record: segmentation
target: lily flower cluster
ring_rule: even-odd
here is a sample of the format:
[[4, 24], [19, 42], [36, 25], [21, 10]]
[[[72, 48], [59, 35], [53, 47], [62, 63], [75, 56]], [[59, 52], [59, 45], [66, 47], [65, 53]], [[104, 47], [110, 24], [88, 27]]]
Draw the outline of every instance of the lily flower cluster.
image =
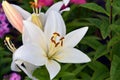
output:
[[33, 12], [32, 14], [26, 11], [20, 7], [16, 5], [12, 5], [7, 2], [8, 1], [3, 1], [2, 5], [6, 14], [8, 19], [11, 23], [22, 35], [22, 39], [23, 45], [16, 49], [12, 42], [11, 42], [9, 37], [6, 37], [5, 42], [9, 50], [13, 52], [13, 60], [11, 64], [11, 69], [14, 71], [24, 71], [31, 79], [36, 80], [37, 80], [32, 74], [36, 68], [40, 67], [41, 66], [45, 66], [48, 71], [50, 76], [50, 80], [52, 80], [59, 72], [61, 68], [59, 63], [85, 63], [90, 61], [90, 58], [85, 54], [79, 50], [75, 48], [74, 48], [84, 36], [86, 33], [88, 29], [88, 27], [84, 27], [73, 31], [67, 34], [66, 33], [66, 27], [63, 19], [61, 15], [61, 14], [63, 11], [67, 11], [71, 8], [68, 7], [62, 10], [61, 9], [63, 5], [67, 5], [69, 2], [69, 0], [60, 1], [51, 6], [46, 12], [46, 13], [41, 12], [41, 10], [42, 6], [38, 3], [40, 3], [39, 0], [34, 0], [34, 3], [31, 3], [32, 9], [33, 7]]
[[0, 38], [3, 38], [5, 34], [9, 32], [8, 24], [7, 21], [6, 23], [7, 19], [2, 8], [1, 3], [0, 6]]

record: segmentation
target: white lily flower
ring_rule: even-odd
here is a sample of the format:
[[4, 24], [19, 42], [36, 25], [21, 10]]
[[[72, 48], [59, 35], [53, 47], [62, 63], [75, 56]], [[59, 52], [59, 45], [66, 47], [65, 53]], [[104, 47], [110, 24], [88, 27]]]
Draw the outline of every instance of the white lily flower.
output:
[[[36, 78], [32, 76], [33, 71], [41, 65], [41, 66], [44, 65], [45, 61], [44, 63], [45, 60], [42, 56], [44, 55], [38, 53], [43, 50], [36, 49], [39, 48], [34, 46], [36, 45], [32, 44], [28, 44], [26, 43], [24, 41], [26, 41], [27, 40], [23, 40], [23, 41], [23, 43], [25, 43], [25, 44], [22, 45], [20, 48], [16, 49], [10, 40], [10, 38], [8, 37], [6, 37], [5, 43], [9, 50], [13, 52], [13, 60], [11, 64], [11, 69], [14, 71], [19, 71], [23, 70], [31, 79], [36, 80], [38, 80]], [[42, 51], [41, 53], [43, 53]]]
[[[40, 12], [37, 14], [40, 14], [41, 16], [41, 14], [45, 16], [46, 15], [47, 17], [47, 14], [51, 11], [56, 11], [61, 13], [61, 11], [63, 12], [64, 11], [69, 11], [71, 9], [68, 7], [62, 10], [61, 10], [61, 9], [64, 4], [68, 4], [69, 2], [70, 1], [66, 1], [62, 0], [64, 1], [60, 1], [54, 4], [49, 8], [45, 14], [42, 12], [37, 11]], [[16, 8], [18, 10], [25, 20], [29, 18], [32, 14], [28, 12], [20, 7], [16, 5], [12, 4], [12, 6]], [[38, 9], [41, 10], [41, 8]], [[33, 11], [35, 14], [34, 10]]]
[[[33, 52], [34, 54], [28, 56], [27, 59], [23, 58], [23, 56], [21, 57], [20, 58], [24, 60], [25, 59], [25, 61], [29, 61], [29, 63], [39, 65], [37, 66], [41, 66], [42, 63], [44, 63], [50, 75], [50, 79], [52, 79], [57, 75], [60, 70], [60, 64], [59, 66], [58, 62], [65, 63], [85, 63], [90, 61], [90, 58], [85, 54], [79, 50], [75, 48], [74, 48], [84, 36], [86, 33], [88, 29], [88, 27], [84, 27], [73, 31], [69, 33], [66, 36], [66, 29], [65, 24], [61, 16], [58, 12], [54, 11], [51, 11], [48, 15], [45, 26], [44, 31], [43, 31], [34, 24], [27, 20], [23, 22], [24, 26], [23, 36], [23, 41], [25, 45], [24, 45], [15, 52], [14, 59], [15, 57], [14, 61], [16, 61], [19, 57], [19, 54], [28, 54]], [[31, 74], [30, 72], [29, 74]]]
[[[25, 38], [23, 38], [23, 44], [20, 48], [16, 49], [10, 41], [9, 38], [6, 38], [6, 44], [9, 49], [13, 52], [13, 60], [11, 65], [11, 69], [14, 71], [19, 71], [23, 70], [31, 79], [35, 80], [36, 78], [32, 76], [33, 71], [37, 68], [42, 65], [44, 65], [45, 62], [43, 61], [45, 61], [43, 57], [40, 56], [44, 54], [38, 54], [40, 53], [38, 52], [43, 53], [45, 52], [39, 52], [41, 51], [43, 50], [41, 50], [39, 51], [37, 48], [35, 48], [36, 45], [32, 44], [31, 42], [30, 40], [31, 45], [30, 43], [29, 45], [29, 39], [27, 42], [27, 38]], [[63, 4], [63, 2], [61, 1], [57, 3], [50, 7], [46, 13], [45, 14], [41, 12], [38, 14], [36, 15], [40, 16], [40, 23], [41, 21], [43, 26], [45, 24], [45, 20], [47, 16], [50, 13], [48, 12], [55, 11], [59, 12]], [[16, 5], [11, 5], [14, 7], [20, 12], [25, 20], [29, 20], [31, 21], [31, 19], [30, 19], [32, 14], [31, 14], [28, 12], [24, 10], [20, 7]], [[45, 38], [41, 37], [43, 36], [42, 34], [43, 32], [38, 31], [39, 33], [37, 34], [41, 34], [39, 36], [42, 36], [38, 38], [38, 40], [39, 40], [43, 39], [44, 41], [42, 43], [40, 41], [40, 45], [44, 48], [44, 51], [47, 51], [47, 47], [46, 49], [47, 44], [44, 42], [45, 41]], [[27, 27], [22, 28], [26, 31], [24, 31], [24, 34], [27, 33], [30, 31], [27, 32], [27, 29], [24, 29]], [[36, 40], [35, 39], [31, 38], [32, 39], [34, 40], [32, 42], [36, 42]], [[29, 46], [35, 46], [33, 47], [30, 47], [29, 49]], [[28, 37], [30, 38], [30, 36], [27, 35], [27, 36]], [[26, 35], [22, 35], [24, 36], [26, 37], [26, 36]], [[37, 13], [32, 13], [35, 14]], [[34, 33], [34, 28], [33, 31]], [[38, 50], [35, 50], [36, 49]]]
[[50, 14], [48, 13], [52, 11], [56, 11], [60, 13], [61, 13], [65, 11], [69, 11], [71, 9], [69, 7], [65, 8], [66, 9], [61, 10], [62, 6], [66, 3], [62, 1], [60, 1], [52, 5], [46, 12], [46, 13], [41, 12], [41, 7], [38, 2], [38, 0], [33, 0], [35, 1], [35, 5], [39, 6], [37, 7], [33, 5], [32, 4], [33, 8], [32, 6], [33, 10], [33, 13], [32, 14], [26, 11], [20, 7], [16, 5], [12, 4], [12, 6], [16, 8], [23, 17], [24, 20], [28, 20], [32, 22], [42, 29], [43, 29], [47, 18], [47, 15]]

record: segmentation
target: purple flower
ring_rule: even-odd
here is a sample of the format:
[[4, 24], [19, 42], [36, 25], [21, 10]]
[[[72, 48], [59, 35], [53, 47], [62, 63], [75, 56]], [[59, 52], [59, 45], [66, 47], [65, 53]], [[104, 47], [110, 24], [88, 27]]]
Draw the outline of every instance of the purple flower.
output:
[[21, 76], [20, 75], [16, 73], [12, 73], [10, 76], [10, 79], [8, 80], [21, 80]]
[[15, 73], [12, 73], [8, 75], [6, 75], [4, 76], [4, 80], [21, 80], [21, 76], [18, 74], [14, 72]]
[[5, 21], [7, 20], [2, 8], [1, 3], [0, 6], [0, 38], [3, 38], [5, 34], [9, 32], [8, 24], [10, 24]]

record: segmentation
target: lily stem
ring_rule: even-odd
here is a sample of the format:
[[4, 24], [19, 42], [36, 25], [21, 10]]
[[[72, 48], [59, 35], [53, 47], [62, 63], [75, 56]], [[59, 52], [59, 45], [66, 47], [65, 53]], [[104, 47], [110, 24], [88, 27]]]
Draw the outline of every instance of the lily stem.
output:
[[[110, 13], [109, 20], [110, 26], [113, 22], [113, 0], [110, 0]], [[110, 58], [111, 62], [113, 58], [113, 55], [111, 51], [110, 52]], [[112, 37], [112, 32], [111, 30], [109, 38], [111, 39]], [[110, 51], [112, 48], [111, 46]]]

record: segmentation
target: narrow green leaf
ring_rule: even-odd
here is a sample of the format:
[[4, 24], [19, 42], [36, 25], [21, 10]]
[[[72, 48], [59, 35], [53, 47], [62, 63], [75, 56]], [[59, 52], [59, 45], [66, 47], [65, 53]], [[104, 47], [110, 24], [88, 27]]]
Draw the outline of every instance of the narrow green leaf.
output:
[[88, 37], [83, 38], [81, 42], [82, 44], [86, 44], [92, 48], [96, 50], [97, 50], [98, 46], [102, 46], [102, 44], [97, 40], [100, 40], [96, 37], [92, 36], [88, 36]]
[[109, 26], [111, 30], [118, 34], [120, 34], [120, 25], [114, 24], [112, 24]]
[[94, 61], [90, 63], [87, 65], [91, 67], [90, 68], [94, 70], [94, 72], [92, 76], [91, 80], [105, 80], [108, 76], [109, 78], [109, 70], [106, 66], [101, 63], [97, 61]]
[[118, 42], [114, 45], [112, 45], [111, 54], [116, 55], [120, 57], [120, 42]]
[[90, 80], [91, 78], [91, 77], [88, 73], [82, 72], [81, 71], [80, 75], [82, 79], [80, 80]]
[[108, 49], [113, 46], [119, 42], [120, 42], [120, 35], [116, 36], [112, 37], [112, 38], [109, 42], [107, 46], [108, 48]]
[[100, 28], [100, 26], [102, 23], [100, 19], [96, 18], [85, 18], [85, 20], [89, 21], [89, 22], [95, 26], [95, 27]]
[[115, 55], [114, 55], [111, 67], [110, 74], [111, 80], [120, 80], [120, 57], [119, 57]]
[[100, 29], [103, 39], [105, 39], [108, 35], [109, 37], [110, 32], [109, 23], [109, 21], [105, 20], [103, 20], [101, 26], [100, 24]]
[[100, 45], [96, 51], [94, 58], [94, 60], [95, 60], [108, 53], [107, 49], [108, 48], [104, 45], [101, 46]]
[[105, 9], [100, 6], [94, 3], [87, 3], [79, 6], [86, 8], [87, 8], [94, 11], [106, 14], [107, 15], [109, 14], [104, 10]]

